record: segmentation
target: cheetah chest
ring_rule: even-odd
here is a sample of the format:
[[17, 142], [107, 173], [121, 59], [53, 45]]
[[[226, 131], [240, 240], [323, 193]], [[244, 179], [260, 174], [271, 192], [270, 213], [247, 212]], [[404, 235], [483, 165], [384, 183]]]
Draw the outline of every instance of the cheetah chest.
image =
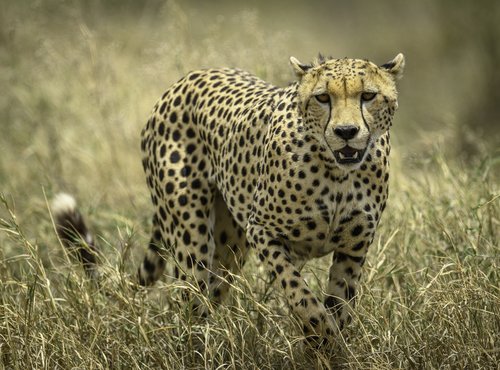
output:
[[324, 187], [318, 187], [310, 195], [304, 194], [302, 196], [296, 193], [295, 201], [282, 206], [276, 205], [280, 202], [271, 203], [266, 205], [267, 217], [267, 227], [272, 227], [274, 232], [281, 236], [288, 246], [292, 255], [298, 259], [306, 259], [322, 257], [335, 250], [335, 245], [331, 241], [342, 219], [346, 218], [354, 208], [359, 206], [356, 201], [348, 203], [350, 185], [347, 181], [343, 183], [330, 184], [330, 190], [327, 195]]

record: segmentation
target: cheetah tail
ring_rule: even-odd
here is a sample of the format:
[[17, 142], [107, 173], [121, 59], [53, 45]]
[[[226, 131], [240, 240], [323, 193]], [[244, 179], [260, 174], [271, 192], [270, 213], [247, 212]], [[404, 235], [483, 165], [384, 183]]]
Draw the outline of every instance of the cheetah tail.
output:
[[89, 277], [94, 278], [98, 277], [97, 266], [97, 261], [98, 253], [93, 236], [88, 229], [82, 216], [77, 207], [76, 201], [73, 196], [63, 193], [59, 193], [53, 198], [51, 206], [52, 212], [54, 219], [57, 233], [64, 246], [70, 250], [75, 251], [86, 272]]

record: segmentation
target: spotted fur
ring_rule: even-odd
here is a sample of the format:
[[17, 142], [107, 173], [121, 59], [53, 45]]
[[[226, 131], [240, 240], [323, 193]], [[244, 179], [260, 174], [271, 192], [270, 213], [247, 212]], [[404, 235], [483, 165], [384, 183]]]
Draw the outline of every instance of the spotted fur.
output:
[[[143, 165], [155, 210], [153, 219], [154, 231], [149, 250], [139, 270], [139, 279], [142, 284], [150, 284], [160, 277], [164, 268], [163, 248], [171, 249], [178, 263], [174, 274], [182, 280], [191, 280], [217, 300], [221, 300], [229, 287], [216, 277], [227, 270], [235, 271], [243, 264], [249, 247], [254, 248], [267, 270], [276, 277], [285, 294], [292, 311], [303, 321], [305, 334], [331, 335], [349, 319], [344, 303], [353, 303], [362, 266], [387, 200], [388, 182], [389, 129], [397, 104], [396, 81], [402, 73], [405, 59], [400, 55], [380, 68], [368, 61], [351, 59], [320, 59], [312, 65], [304, 65], [291, 57], [291, 63], [299, 80], [285, 88], [275, 87], [241, 70], [229, 69], [214, 69], [192, 72], [168, 89], [154, 108], [152, 115], [142, 132]], [[310, 289], [297, 267], [303, 261], [333, 253], [326, 298], [323, 304]]]
[[[235, 69], [211, 69], [191, 72], [167, 90], [157, 103], [142, 133], [142, 161], [154, 209], [152, 239], [138, 273], [139, 284], [150, 285], [159, 279], [165, 269], [164, 254], [170, 252], [176, 258], [175, 277], [195, 284], [218, 303], [228, 292], [227, 271], [235, 272], [244, 264], [248, 249], [255, 249], [261, 262], [282, 288], [292, 312], [302, 321], [305, 335], [333, 336], [349, 319], [346, 303], [353, 305], [365, 257], [386, 204], [388, 189], [389, 130], [397, 105], [396, 81], [403, 73], [404, 57], [400, 54], [391, 61], [379, 67], [366, 60], [321, 58], [308, 66], [292, 57], [290, 61], [298, 80], [285, 88], [273, 86], [246, 72]], [[311, 290], [298, 269], [304, 262], [331, 253], [332, 259], [325, 298], [321, 300]], [[196, 309], [202, 315], [206, 312], [201, 302], [195, 302]]]

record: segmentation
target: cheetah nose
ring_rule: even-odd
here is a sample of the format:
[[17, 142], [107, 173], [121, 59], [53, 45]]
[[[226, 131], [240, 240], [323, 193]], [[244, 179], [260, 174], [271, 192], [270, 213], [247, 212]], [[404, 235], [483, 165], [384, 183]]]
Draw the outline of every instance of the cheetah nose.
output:
[[351, 139], [355, 137], [359, 130], [359, 127], [352, 125], [343, 125], [337, 127], [333, 130], [335, 134], [346, 141]]

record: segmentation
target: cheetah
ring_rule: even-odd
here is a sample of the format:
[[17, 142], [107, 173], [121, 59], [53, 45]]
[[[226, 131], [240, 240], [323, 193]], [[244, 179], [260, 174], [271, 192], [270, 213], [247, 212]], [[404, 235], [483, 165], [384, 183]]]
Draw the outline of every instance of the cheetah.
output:
[[[396, 83], [403, 73], [405, 58], [399, 53], [394, 59], [380, 66], [366, 60], [325, 58], [321, 56], [311, 64], [303, 64], [293, 57], [289, 59], [297, 80], [286, 87], [276, 87], [240, 69], [210, 69], [191, 72], [168, 89], [156, 104], [141, 136], [142, 162], [153, 206], [152, 234], [146, 254], [138, 270], [138, 283], [150, 286], [161, 277], [165, 268], [165, 253], [171, 253], [176, 261], [174, 277], [193, 284], [217, 303], [222, 302], [229, 290], [227, 272], [238, 272], [245, 262], [249, 250], [254, 248], [261, 263], [282, 289], [292, 313], [299, 318], [306, 336], [328, 338], [336, 335], [349, 320], [347, 305], [354, 306], [357, 285], [367, 252], [385, 207], [388, 194], [390, 140], [389, 129], [398, 106]], [[306, 261], [332, 254], [325, 297], [319, 299], [301, 275], [300, 268]], [[69, 226], [77, 222], [83, 223], [75, 231], [86, 239], [92, 240], [74, 204], [55, 211], [57, 224]], [[202, 316], [206, 315], [204, 304], [191, 298], [193, 310]], [[91, 271], [92, 262], [82, 255], [81, 259]]]

